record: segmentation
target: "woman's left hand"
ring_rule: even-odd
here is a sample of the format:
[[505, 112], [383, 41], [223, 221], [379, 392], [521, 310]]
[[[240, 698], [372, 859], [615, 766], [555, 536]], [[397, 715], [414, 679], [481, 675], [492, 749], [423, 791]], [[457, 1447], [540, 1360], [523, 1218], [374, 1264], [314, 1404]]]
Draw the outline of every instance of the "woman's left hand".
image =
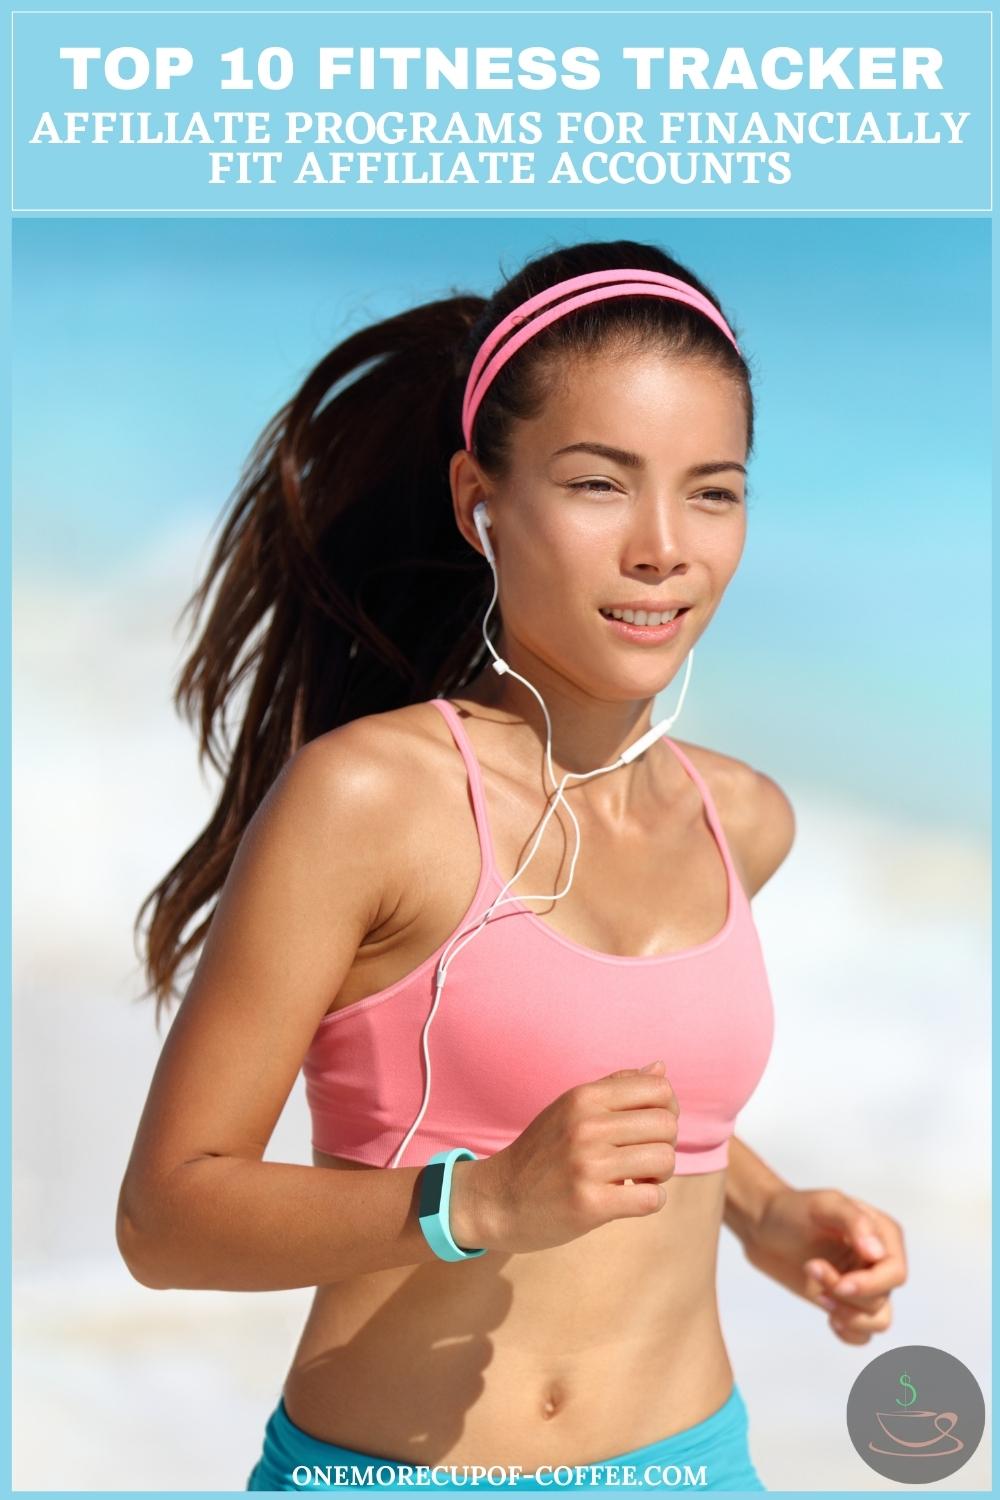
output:
[[829, 1312], [829, 1325], [846, 1343], [865, 1344], [873, 1333], [884, 1332], [890, 1325], [892, 1313], [889, 1299], [892, 1289], [906, 1282], [907, 1266], [901, 1226], [893, 1218], [869, 1204], [835, 1189], [798, 1189], [783, 1187], [775, 1190], [758, 1222], [743, 1243], [748, 1261], [766, 1274], [808, 1300], [823, 1306]]

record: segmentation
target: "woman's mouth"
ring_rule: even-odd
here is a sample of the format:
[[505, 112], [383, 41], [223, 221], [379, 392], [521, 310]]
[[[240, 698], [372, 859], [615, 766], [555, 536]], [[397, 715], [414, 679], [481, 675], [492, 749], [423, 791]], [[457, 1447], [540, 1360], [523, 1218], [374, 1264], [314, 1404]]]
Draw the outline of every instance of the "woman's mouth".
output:
[[[652, 618], [660, 623], [650, 623], [650, 615], [645, 611], [619, 611], [623, 618], [616, 618], [610, 609], [600, 609], [600, 613], [614, 631], [624, 639], [641, 644], [654, 645], [670, 640], [679, 633], [682, 622], [691, 607], [686, 607], [677, 611], [671, 619], [668, 615], [652, 614]], [[631, 619], [624, 618], [630, 615]]]

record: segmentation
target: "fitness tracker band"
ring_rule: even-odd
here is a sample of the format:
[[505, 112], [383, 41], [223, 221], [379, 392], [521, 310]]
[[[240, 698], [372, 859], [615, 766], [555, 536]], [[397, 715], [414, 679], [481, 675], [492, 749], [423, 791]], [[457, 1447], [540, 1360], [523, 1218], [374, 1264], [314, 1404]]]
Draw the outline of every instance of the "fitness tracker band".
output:
[[452, 1236], [449, 1223], [450, 1190], [455, 1161], [463, 1159], [479, 1160], [475, 1153], [466, 1148], [454, 1148], [436, 1153], [430, 1158], [422, 1172], [418, 1212], [419, 1222], [426, 1239], [439, 1258], [449, 1261], [457, 1261], [485, 1254], [485, 1248], [464, 1248], [458, 1245]]

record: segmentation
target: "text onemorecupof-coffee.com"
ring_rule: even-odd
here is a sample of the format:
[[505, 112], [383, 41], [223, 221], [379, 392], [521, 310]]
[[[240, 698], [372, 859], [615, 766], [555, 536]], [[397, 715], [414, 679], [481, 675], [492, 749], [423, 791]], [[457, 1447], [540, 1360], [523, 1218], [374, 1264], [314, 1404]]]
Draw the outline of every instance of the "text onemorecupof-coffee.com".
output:
[[609, 1464], [543, 1466], [527, 1473], [518, 1466], [448, 1465], [298, 1465], [291, 1472], [292, 1483], [303, 1488], [371, 1486], [404, 1487], [517, 1487], [519, 1481], [555, 1489], [586, 1487], [633, 1487], [706, 1488], [708, 1484], [707, 1465], [667, 1464], [653, 1463], [642, 1465]]

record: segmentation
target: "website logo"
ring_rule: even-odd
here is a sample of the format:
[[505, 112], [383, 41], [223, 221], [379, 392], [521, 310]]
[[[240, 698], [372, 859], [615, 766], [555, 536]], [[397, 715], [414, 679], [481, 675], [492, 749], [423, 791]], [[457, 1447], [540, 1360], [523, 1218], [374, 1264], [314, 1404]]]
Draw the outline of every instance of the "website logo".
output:
[[903, 1483], [928, 1484], [949, 1476], [965, 1464], [977, 1448], [985, 1428], [985, 1401], [977, 1379], [963, 1362], [940, 1348], [926, 1345], [910, 1345], [883, 1352], [858, 1374], [848, 1398], [846, 1415], [849, 1434], [857, 1452], [872, 1469], [890, 1479]]

